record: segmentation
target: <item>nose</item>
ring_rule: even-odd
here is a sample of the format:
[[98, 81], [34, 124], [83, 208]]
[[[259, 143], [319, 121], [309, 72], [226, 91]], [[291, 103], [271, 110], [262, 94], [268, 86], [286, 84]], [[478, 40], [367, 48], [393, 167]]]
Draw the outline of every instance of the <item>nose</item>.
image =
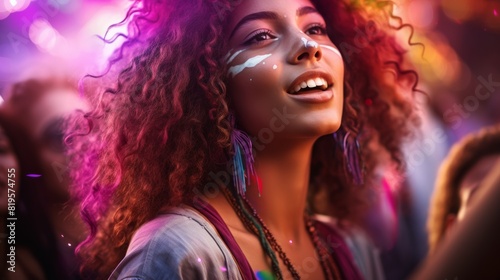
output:
[[302, 63], [308, 61], [314, 62], [319, 61], [322, 57], [322, 51], [318, 43], [313, 40], [304, 34], [300, 34], [303, 36], [298, 36], [294, 41], [290, 55], [288, 59], [289, 63], [294, 64]]

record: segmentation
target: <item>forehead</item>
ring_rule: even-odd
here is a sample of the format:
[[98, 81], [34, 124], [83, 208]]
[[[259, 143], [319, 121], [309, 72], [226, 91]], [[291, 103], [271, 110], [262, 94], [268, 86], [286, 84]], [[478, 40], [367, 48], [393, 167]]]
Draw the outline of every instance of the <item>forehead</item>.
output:
[[268, 11], [277, 13], [281, 16], [294, 16], [297, 9], [305, 6], [309, 6], [314, 7], [310, 0], [242, 0], [240, 4], [236, 6], [236, 7], [231, 14], [228, 24], [229, 29], [232, 29], [237, 23], [240, 20], [247, 15], [259, 12]]
[[63, 117], [68, 115], [76, 110], [88, 111], [89, 107], [86, 101], [79, 97], [78, 92], [68, 89], [55, 89], [42, 96], [34, 108], [33, 107], [31, 118], [31, 126], [32, 131], [35, 135], [39, 135], [45, 126], [53, 119]]

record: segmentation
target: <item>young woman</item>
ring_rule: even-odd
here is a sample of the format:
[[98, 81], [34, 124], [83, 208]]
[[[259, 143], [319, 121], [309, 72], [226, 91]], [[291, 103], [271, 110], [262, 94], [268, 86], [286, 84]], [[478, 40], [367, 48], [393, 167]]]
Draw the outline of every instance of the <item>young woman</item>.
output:
[[74, 173], [82, 203], [82, 213], [92, 233], [79, 248], [86, 276], [95, 278], [126, 279], [249, 279], [268, 277], [302, 279], [357, 279], [361, 277], [349, 251], [334, 225], [315, 215], [320, 213], [340, 219], [348, 217], [354, 211], [361, 211], [368, 201], [367, 190], [373, 190], [380, 177], [379, 167], [389, 162], [401, 163], [400, 144], [414, 119], [412, 97], [418, 79], [414, 71], [402, 71], [404, 49], [397, 43], [388, 24], [391, 6], [383, 3], [331, 1], [284, 0], [205, 1], [197, 0], [145, 1], [136, 1], [127, 16], [128, 30], [127, 39], [111, 60], [112, 69], [99, 79], [104, 89], [95, 99], [99, 106], [92, 114], [84, 116], [88, 122], [76, 122], [72, 134], [86, 133], [87, 137], [68, 137], [75, 161], [80, 163]]

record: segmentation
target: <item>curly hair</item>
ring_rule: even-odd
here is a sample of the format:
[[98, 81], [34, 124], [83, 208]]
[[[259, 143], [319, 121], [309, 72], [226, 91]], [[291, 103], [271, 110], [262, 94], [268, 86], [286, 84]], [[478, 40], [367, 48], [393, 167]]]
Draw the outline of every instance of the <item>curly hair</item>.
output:
[[447, 215], [452, 214], [457, 215], [461, 206], [459, 192], [460, 184], [466, 173], [477, 163], [483, 158], [492, 155], [500, 155], [500, 126], [485, 128], [478, 132], [467, 136], [453, 146], [449, 154], [441, 166], [437, 177], [431, 204], [427, 225], [429, 241], [429, 254], [433, 254], [444, 236], [446, 229]]
[[[161, 1], [144, 0], [135, 2], [121, 24], [128, 24], [128, 34], [119, 34], [127, 39], [110, 59], [110, 67], [103, 76], [94, 76], [103, 88], [91, 88], [96, 94], [90, 96], [99, 105], [93, 112], [76, 118], [68, 131], [69, 153], [76, 165], [73, 169], [76, 194], [81, 200], [83, 217], [90, 229], [90, 236], [77, 248], [84, 263], [82, 271], [91, 278], [106, 277], [124, 256], [134, 231], [140, 226], [157, 215], [161, 208], [192, 202], [204, 184], [210, 181], [209, 172], [221, 170], [232, 154], [231, 135], [234, 126], [228, 119], [231, 104], [226, 93], [226, 70], [222, 52], [226, 47], [223, 31], [227, 16], [240, 1], [165, 0]], [[367, 1], [363, 3], [355, 1], [334, 1], [318, 0], [312, 2], [327, 21], [329, 38], [339, 47], [346, 63], [344, 116], [341, 129], [359, 142], [365, 182], [361, 185], [356, 184], [346, 170], [346, 160], [331, 135], [320, 138], [314, 146], [311, 172], [310, 205], [327, 205], [314, 210], [343, 218], [348, 215], [350, 207], [360, 199], [362, 190], [369, 188], [380, 153], [389, 153], [394, 161], [402, 165], [401, 141], [410, 133], [411, 125], [417, 123], [412, 100], [419, 77], [414, 71], [402, 69], [405, 62], [404, 50], [396, 41], [394, 33], [405, 26], [391, 27], [389, 22], [392, 4], [388, 2]], [[384, 78], [383, 73], [394, 73], [393, 82]], [[329, 203], [316, 203], [319, 197]]]

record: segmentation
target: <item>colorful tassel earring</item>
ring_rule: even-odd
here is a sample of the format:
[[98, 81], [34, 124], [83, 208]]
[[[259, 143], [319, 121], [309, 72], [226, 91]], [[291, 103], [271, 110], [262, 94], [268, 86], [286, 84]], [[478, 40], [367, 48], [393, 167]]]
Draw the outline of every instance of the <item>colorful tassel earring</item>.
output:
[[334, 133], [333, 136], [335, 141], [340, 147], [343, 152], [348, 172], [353, 176], [353, 180], [355, 184], [360, 185], [364, 183], [363, 174], [363, 166], [361, 158], [360, 147], [358, 139], [352, 135], [349, 131], [345, 132], [342, 128], [340, 130]]
[[260, 179], [257, 175], [254, 168], [254, 159], [252, 149], [252, 144], [251, 140], [247, 134], [240, 130], [234, 129], [231, 136], [234, 151], [233, 162], [233, 180], [237, 193], [243, 197], [245, 196], [246, 189], [247, 185], [257, 185], [259, 194], [260, 197], [262, 193], [262, 185]]

